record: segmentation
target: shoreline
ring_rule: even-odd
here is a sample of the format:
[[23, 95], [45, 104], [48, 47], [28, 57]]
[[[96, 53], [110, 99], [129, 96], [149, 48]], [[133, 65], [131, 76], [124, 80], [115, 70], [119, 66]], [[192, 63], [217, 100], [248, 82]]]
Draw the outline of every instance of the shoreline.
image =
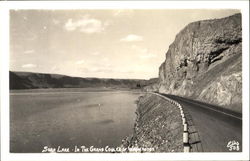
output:
[[47, 92], [65, 92], [66, 89], [69, 92], [77, 91], [78, 92], [115, 92], [138, 92], [142, 93], [144, 92], [143, 89], [120, 88], [104, 87], [87, 87], [85, 88], [43, 88], [25, 89], [11, 89], [9, 90], [10, 94], [13, 93], [20, 93], [33, 92], [33, 93], [46, 91]]

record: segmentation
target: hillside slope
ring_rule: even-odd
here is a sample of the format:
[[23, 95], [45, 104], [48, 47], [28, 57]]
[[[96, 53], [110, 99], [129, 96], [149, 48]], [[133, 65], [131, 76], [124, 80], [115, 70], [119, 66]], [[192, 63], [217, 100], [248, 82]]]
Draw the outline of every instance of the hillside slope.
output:
[[128, 88], [138, 88], [141, 86], [145, 85], [146, 80], [132, 79], [111, 79], [91, 78], [69, 77], [70, 76], [51, 74], [34, 73], [24, 72], [10, 72], [10, 89], [25, 89], [46, 88], [75, 88], [96, 87], [107, 87]]
[[169, 47], [169, 49], [166, 54], [166, 58], [159, 68], [159, 92], [173, 94], [200, 100], [206, 102], [222, 106], [237, 112], [241, 112], [242, 98], [242, 35], [241, 14], [236, 14], [226, 18], [194, 22], [186, 26], [176, 37], [173, 43]]
[[[182, 130], [183, 130], [182, 122], [178, 108], [159, 96], [151, 94], [147, 94], [139, 97], [137, 104], [136, 117], [134, 128], [134, 133], [129, 137], [123, 140], [122, 146], [126, 148], [152, 149], [153, 150], [149, 152], [182, 152], [183, 150]], [[138, 152], [148, 152], [150, 151], [144, 151], [142, 150]]]

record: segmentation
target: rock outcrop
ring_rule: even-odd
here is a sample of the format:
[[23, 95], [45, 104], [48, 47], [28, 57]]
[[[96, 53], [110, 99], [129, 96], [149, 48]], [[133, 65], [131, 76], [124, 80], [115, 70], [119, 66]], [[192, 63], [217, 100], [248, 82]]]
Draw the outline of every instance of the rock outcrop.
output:
[[157, 91], [159, 87], [159, 78], [152, 78], [148, 80], [147, 79], [145, 86], [143, 88], [144, 91], [149, 91], [147, 92], [151, 91], [149, 92]]
[[200, 100], [206, 102], [222, 106], [237, 112], [241, 112], [242, 96], [242, 35], [241, 14], [236, 14], [229, 17], [217, 19], [194, 22], [186, 26], [176, 37], [173, 43], [169, 47], [169, 49], [166, 54], [166, 58], [159, 68], [159, 92], [173, 94]]

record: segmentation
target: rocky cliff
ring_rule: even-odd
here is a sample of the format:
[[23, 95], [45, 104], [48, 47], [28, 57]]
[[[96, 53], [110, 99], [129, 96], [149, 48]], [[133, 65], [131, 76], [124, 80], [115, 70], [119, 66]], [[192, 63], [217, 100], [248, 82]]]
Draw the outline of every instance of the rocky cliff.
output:
[[166, 54], [166, 58], [159, 68], [159, 92], [173, 94], [187, 97], [222, 106], [237, 112], [241, 112], [242, 96], [242, 35], [241, 14], [236, 14], [229, 17], [217, 19], [194, 22], [186, 26], [176, 37], [173, 43], [169, 47], [169, 49]]

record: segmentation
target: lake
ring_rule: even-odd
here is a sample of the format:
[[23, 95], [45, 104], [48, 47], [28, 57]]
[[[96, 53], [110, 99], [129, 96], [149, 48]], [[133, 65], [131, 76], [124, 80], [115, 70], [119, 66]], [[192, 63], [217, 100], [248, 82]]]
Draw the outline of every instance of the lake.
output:
[[23, 90], [14, 90], [10, 92], [10, 152], [19, 153], [39, 153], [43, 151], [45, 147], [50, 148], [51, 151], [56, 148], [68, 148], [72, 153], [75, 146], [81, 147], [82, 146], [88, 147], [93, 146], [97, 148], [102, 148], [106, 146], [115, 147], [121, 145], [121, 140], [132, 133], [135, 120], [136, 101], [141, 94], [138, 92], [103, 89], [94, 89], [45, 89]]

